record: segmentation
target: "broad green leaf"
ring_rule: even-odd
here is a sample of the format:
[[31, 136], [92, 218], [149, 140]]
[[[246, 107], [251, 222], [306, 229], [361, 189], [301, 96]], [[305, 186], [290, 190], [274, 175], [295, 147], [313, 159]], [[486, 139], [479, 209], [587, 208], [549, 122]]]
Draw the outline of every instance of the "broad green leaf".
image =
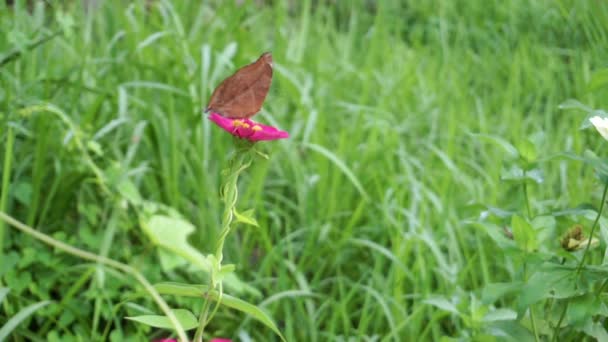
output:
[[436, 307], [442, 310], [453, 313], [459, 315], [460, 315], [460, 313], [456, 306], [451, 302], [444, 297], [440, 296], [434, 296], [436, 297], [429, 298], [425, 300], [424, 301], [425, 304], [428, 304]]
[[487, 324], [485, 330], [491, 333], [495, 336], [501, 337], [500, 341], [534, 341], [534, 336], [531, 331], [517, 321], [495, 321]]
[[598, 341], [608, 341], [608, 333], [602, 322], [595, 322], [592, 320], [587, 320], [583, 329], [581, 330], [583, 331], [588, 335], [593, 337]]
[[523, 282], [510, 282], [508, 283], [492, 283], [488, 284], [483, 288], [481, 297], [484, 304], [491, 304], [508, 294], [519, 292], [523, 286]]
[[600, 308], [600, 302], [594, 293], [587, 293], [584, 295], [572, 298], [570, 300], [567, 312], [568, 323], [574, 326], [581, 328], [593, 317]]
[[488, 235], [496, 244], [500, 249], [505, 250], [519, 251], [515, 242], [511, 239], [507, 237], [505, 229], [494, 224], [487, 222], [482, 222], [480, 223], [474, 223], [473, 226], [483, 229]]
[[551, 216], [557, 217], [564, 216], [575, 216], [584, 215], [591, 210], [591, 211], [595, 211], [595, 207], [591, 204], [587, 203], [584, 203], [577, 206], [578, 207], [564, 209], [552, 212]]
[[158, 248], [158, 255], [160, 263], [162, 270], [166, 271], [170, 271], [182, 266], [190, 264], [187, 260], [182, 257], [162, 248]]
[[544, 245], [548, 248], [544, 248], [546, 249], [552, 248], [552, 243], [555, 236], [556, 221], [553, 216], [545, 215], [537, 216], [532, 219], [531, 224], [534, 229], [536, 233], [536, 239], [540, 245]]
[[142, 198], [137, 188], [130, 179], [122, 176], [119, 182], [116, 187], [121, 195], [123, 197], [133, 204], [138, 206], [142, 202]]
[[518, 150], [521, 157], [525, 162], [530, 163], [534, 162], [537, 159], [538, 155], [537, 149], [533, 142], [527, 139], [525, 139], [521, 142], [520, 142]]
[[540, 169], [530, 169], [532, 170], [527, 170], [525, 174], [525, 179], [530, 180], [536, 183], [536, 184], [540, 184], [544, 182], [544, 174], [542, 170]]
[[[260, 308], [254, 305], [232, 296], [224, 294], [221, 300], [221, 304], [226, 306], [248, 314], [268, 327], [272, 330], [285, 342], [285, 339], [269, 315]], [[217, 300], [217, 297], [213, 299]]]
[[534, 303], [547, 298], [560, 298], [560, 299], [582, 295], [586, 291], [576, 288], [574, 278], [576, 273], [571, 270], [565, 269], [550, 268], [543, 266], [540, 270], [533, 274], [528, 280], [523, 287], [518, 298], [519, 304], [519, 309], [523, 309]]
[[221, 277], [225, 277], [229, 274], [234, 272], [236, 268], [234, 264], [225, 264], [227, 265], [222, 265], [220, 270], [219, 272], [221, 276]]
[[516, 182], [522, 182], [527, 180], [532, 181], [538, 184], [544, 183], [544, 177], [542, 171], [539, 169], [533, 169], [525, 171], [521, 168], [517, 166], [514, 166], [509, 169], [503, 170], [501, 173], [501, 180]]
[[[146, 221], [142, 221], [141, 225], [144, 231], [153, 243], [164, 249], [182, 257], [200, 269], [210, 274], [212, 267], [211, 260], [189, 244], [188, 237], [195, 229], [193, 225], [187, 221], [182, 219], [161, 215], [153, 215]], [[259, 295], [259, 291], [251, 286], [241, 281], [233, 274], [227, 274], [224, 279], [225, 285], [236, 292], [241, 293], [247, 292], [255, 295]]]
[[535, 251], [538, 247], [538, 243], [537, 239], [536, 232], [528, 222], [518, 215], [514, 215], [511, 222], [512, 230], [514, 239], [518, 246], [523, 250], [527, 252], [531, 252]]
[[159, 215], [154, 215], [146, 222], [142, 222], [142, 227], [145, 232], [153, 243], [183, 257], [187, 260], [196, 265], [201, 269], [210, 273], [211, 267], [211, 263], [204, 255], [190, 245], [186, 238], [195, 230], [194, 226], [190, 223], [182, 219]]
[[0, 329], [0, 341], [5, 340], [14, 329], [24, 320], [36, 311], [45, 306], [51, 303], [51, 301], [43, 301], [30, 305], [22, 309], [15, 315], [8, 320]]
[[234, 208], [233, 212], [235, 216], [237, 222], [238, 222], [254, 226], [259, 227], [259, 226], [256, 220], [253, 216], [253, 211], [252, 209], [244, 211], [245, 212], [240, 213], [235, 209]]
[[486, 322], [503, 321], [514, 320], [517, 318], [517, 314], [514, 310], [503, 308], [499, 309], [497, 309], [493, 311], [489, 312], [483, 317], [483, 321]]
[[[212, 300], [217, 301], [220, 294], [215, 290], [207, 292], [208, 287], [204, 285], [193, 285], [170, 282], [165, 282], [153, 285], [160, 294], [167, 294], [179, 296], [194, 297], [202, 298], [205, 295]], [[221, 304], [245, 313], [264, 324], [272, 330], [284, 341], [286, 341], [271, 318], [261, 309], [254, 305], [232, 296], [226, 294], [222, 294]]]
[[[141, 316], [125, 317], [126, 319], [138, 322], [147, 325], [158, 328], [169, 329], [173, 329], [173, 326], [169, 318], [163, 315], [139, 315]], [[183, 309], [175, 309], [171, 310], [174, 314], [184, 330], [190, 330], [196, 328], [198, 325], [197, 319], [194, 314], [187, 310]]]
[[487, 216], [490, 214], [494, 215], [500, 218], [507, 218], [512, 216], [515, 212], [513, 211], [507, 210], [500, 208], [488, 206], [484, 206], [486, 210], [482, 213], [483, 216]]

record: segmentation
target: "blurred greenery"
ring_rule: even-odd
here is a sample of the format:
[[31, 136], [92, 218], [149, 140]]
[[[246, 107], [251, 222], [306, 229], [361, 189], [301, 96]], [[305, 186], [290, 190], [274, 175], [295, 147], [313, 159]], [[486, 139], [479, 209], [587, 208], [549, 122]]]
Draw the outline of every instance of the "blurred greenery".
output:
[[[232, 138], [204, 118], [201, 110], [220, 81], [267, 50], [274, 54], [274, 79], [263, 109], [254, 119], [289, 131], [290, 139], [260, 144], [271, 159], [257, 159], [241, 177], [238, 209], [253, 208], [258, 226], [240, 225], [228, 238], [224, 255], [240, 280], [256, 289], [240, 296], [266, 310], [288, 341], [437, 340], [442, 338], [493, 340], [486, 326], [507, 331], [520, 340], [531, 339], [526, 316], [514, 300], [522, 284], [512, 281], [521, 274], [520, 262], [504, 251], [516, 246], [502, 235], [517, 211], [513, 229], [526, 234], [521, 242], [529, 251], [559, 248], [560, 237], [574, 222], [583, 221], [588, 236], [594, 216], [568, 210], [590, 202], [596, 207], [602, 194], [592, 166], [574, 158], [552, 158], [564, 151], [578, 156], [588, 149], [602, 155], [607, 145], [597, 133], [578, 129], [587, 112], [558, 106], [572, 98], [592, 108], [608, 108], [608, 89], [601, 86], [608, 66], [608, 2], [594, 0], [346, 1], [192, 1], [144, 0], [140, 1], [17, 1], [11, 6], [0, 2], [0, 158], [3, 164], [0, 210], [52, 237], [134, 266], [152, 282], [207, 283], [206, 275], [158, 249], [142, 228], [138, 213], [127, 203], [143, 199], [176, 213], [196, 227], [188, 241], [205, 255], [214, 251], [223, 207], [219, 195], [220, 177], [233, 149]], [[32, 305], [48, 301], [14, 328], [9, 341], [151, 340], [172, 333], [139, 325], [124, 317], [159, 314], [155, 304], [123, 274], [59, 252], [2, 224], [0, 228], [0, 288], [10, 289], [0, 307], [0, 325]], [[222, 307], [206, 331], [212, 335], [244, 340], [279, 340], [269, 328], [237, 311]], [[531, 216], [560, 211], [542, 239], [530, 232], [544, 223], [528, 222]], [[572, 303], [569, 322], [578, 322], [595, 297], [582, 296]], [[172, 307], [200, 312], [199, 299], [165, 297]], [[580, 340], [593, 329], [606, 330], [602, 320], [588, 328], [568, 332], [567, 340]], [[587, 262], [600, 263], [602, 252], [591, 249]], [[530, 277], [531, 286], [542, 285], [542, 277]], [[522, 325], [505, 326], [516, 315]], [[481, 304], [482, 292], [495, 300]], [[512, 165], [514, 158], [524, 159], [518, 169]], [[537, 325], [542, 336], [551, 329]]]

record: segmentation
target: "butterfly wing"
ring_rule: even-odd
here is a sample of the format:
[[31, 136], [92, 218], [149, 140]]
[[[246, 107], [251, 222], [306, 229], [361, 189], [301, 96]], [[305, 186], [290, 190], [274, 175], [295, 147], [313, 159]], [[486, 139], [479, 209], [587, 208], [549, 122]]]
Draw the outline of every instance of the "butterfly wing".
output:
[[270, 88], [272, 77], [272, 57], [270, 53], [265, 53], [260, 56], [258, 60], [238, 70], [231, 76], [224, 80], [215, 90], [210, 99], [206, 110], [215, 112], [230, 118], [248, 118], [259, 112]]

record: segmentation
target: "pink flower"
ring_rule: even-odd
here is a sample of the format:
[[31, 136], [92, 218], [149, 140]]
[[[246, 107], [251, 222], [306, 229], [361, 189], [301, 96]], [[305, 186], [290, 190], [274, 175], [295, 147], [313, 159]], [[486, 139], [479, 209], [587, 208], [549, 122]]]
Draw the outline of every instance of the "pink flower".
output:
[[[210, 342], [231, 342], [231, 340], [229, 339], [218, 338], [214, 338], [213, 340], [212, 338]], [[175, 339], [161, 339], [160, 340], [156, 340], [153, 342], [179, 342]]]
[[[220, 127], [236, 137], [246, 139], [252, 142], [268, 140], [274, 140], [287, 138], [289, 137], [289, 133], [278, 129], [274, 127], [260, 124], [248, 119], [233, 119], [227, 118], [217, 113], [212, 112], [208, 118], [210, 120]], [[216, 339], [216, 342], [226, 342], [220, 339]]]

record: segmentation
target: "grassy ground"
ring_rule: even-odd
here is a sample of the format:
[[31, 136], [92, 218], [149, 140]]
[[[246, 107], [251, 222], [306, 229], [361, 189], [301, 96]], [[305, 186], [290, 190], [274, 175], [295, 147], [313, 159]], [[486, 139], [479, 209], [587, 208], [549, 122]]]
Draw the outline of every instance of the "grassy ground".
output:
[[[584, 113], [560, 110], [557, 105], [572, 97], [592, 107], [607, 107], [607, 91], [586, 89], [593, 72], [608, 65], [608, 4], [595, 0], [527, 1], [340, 1], [333, 5], [309, 1], [235, 5], [233, 1], [151, 1], [148, 9], [139, 2], [106, 1], [86, 15], [76, 3], [53, 7], [35, 6], [30, 14], [21, 6], [0, 9], [0, 97], [2, 160], [12, 159], [3, 169], [2, 210], [40, 231], [84, 249], [128, 263], [139, 269], [151, 281], [203, 282], [200, 272], [160, 265], [158, 250], [140, 229], [137, 217], [119, 198], [103, 192], [92, 164], [107, 178], [129, 176], [144, 198], [173, 207], [198, 228], [190, 242], [207, 254], [215, 247], [222, 207], [218, 194], [220, 175], [232, 149], [232, 139], [200, 115], [213, 88], [237, 67], [255, 60], [263, 51], [272, 51], [276, 65], [272, 88], [259, 119], [291, 132], [290, 140], [263, 144], [271, 160], [257, 160], [241, 179], [238, 208], [254, 208], [260, 227], [240, 226], [227, 240], [226, 258], [237, 265], [237, 276], [260, 291], [262, 296], [245, 295], [245, 299], [266, 309], [289, 341], [364, 340], [437, 340], [442, 336], [462, 337], [474, 333], [476, 327], [424, 301], [434, 294], [456, 299], [464, 305], [488, 283], [507, 281], [517, 272], [511, 260], [502, 256], [486, 233], [469, 224], [488, 206], [520, 211], [525, 205], [520, 189], [500, 180], [505, 152], [474, 133], [496, 136], [516, 144], [529, 136], [540, 138], [541, 155], [603, 149], [598, 136], [578, 129]], [[151, 300], [135, 296], [142, 291], [123, 275], [56, 251], [5, 226], [0, 274], [1, 283], [12, 290], [0, 310], [1, 323], [29, 304], [49, 299], [54, 300], [13, 331], [13, 340], [145, 340], [170, 334], [126, 321], [123, 317], [158, 310]], [[533, 213], [599, 200], [594, 171], [580, 163], [553, 160], [540, 165], [546, 178], [541, 185], [528, 188]], [[207, 330], [216, 336], [270, 339], [273, 332], [236, 311], [221, 309]], [[200, 311], [199, 302], [167, 298], [170, 304]], [[33, 105], [53, 106], [64, 118], [47, 110], [31, 111]]]

